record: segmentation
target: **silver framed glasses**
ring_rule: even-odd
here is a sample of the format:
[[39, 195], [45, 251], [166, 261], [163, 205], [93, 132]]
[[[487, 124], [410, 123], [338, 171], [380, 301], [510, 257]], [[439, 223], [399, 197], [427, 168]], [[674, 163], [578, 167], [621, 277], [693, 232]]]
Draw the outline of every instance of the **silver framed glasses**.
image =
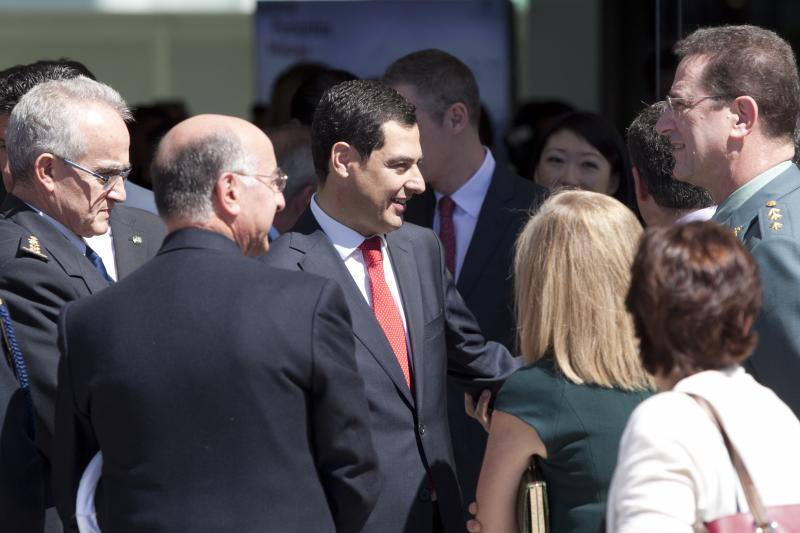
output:
[[255, 178], [274, 190], [277, 193], [281, 193], [285, 190], [288, 180], [288, 176], [281, 168], [276, 168], [274, 172], [270, 175], [245, 173], [239, 172], [232, 172], [237, 175]]
[[676, 113], [680, 113], [686, 111], [695, 107], [705, 100], [710, 99], [726, 99], [730, 96], [719, 94], [717, 95], [689, 96], [690, 97], [673, 97], [668, 95], [665, 97], [668, 110]]
[[118, 179], [126, 180], [130, 174], [132, 169], [128, 169], [119, 171], [114, 171], [111, 173], [102, 174], [96, 171], [90, 169], [69, 159], [61, 157], [62, 161], [68, 165], [89, 174], [100, 181], [103, 185], [103, 189], [109, 189], [113, 187]]

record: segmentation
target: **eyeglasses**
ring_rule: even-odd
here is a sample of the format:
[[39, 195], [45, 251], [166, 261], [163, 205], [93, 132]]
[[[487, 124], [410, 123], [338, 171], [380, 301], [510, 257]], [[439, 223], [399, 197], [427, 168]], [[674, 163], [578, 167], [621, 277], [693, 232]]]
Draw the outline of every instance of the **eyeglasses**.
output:
[[686, 111], [695, 107], [703, 101], [707, 99], [725, 99], [730, 97], [727, 95], [718, 94], [720, 95], [712, 95], [689, 97], [672, 97], [668, 95], [666, 97], [667, 109], [672, 112], [679, 113]]
[[62, 161], [68, 165], [89, 174], [99, 180], [103, 185], [103, 189], [109, 189], [113, 187], [119, 178], [123, 181], [127, 179], [132, 169], [128, 169], [119, 171], [113, 171], [113, 174], [103, 174], [89, 169], [77, 163], [66, 158], [61, 157]]
[[[271, 188], [277, 193], [281, 193], [285, 190], [288, 180], [288, 176], [281, 168], [277, 168], [271, 175], [257, 174], [252, 174], [237, 172], [233, 172], [234, 174], [242, 176], [255, 178]], [[265, 182], [262, 178], [266, 180]]]

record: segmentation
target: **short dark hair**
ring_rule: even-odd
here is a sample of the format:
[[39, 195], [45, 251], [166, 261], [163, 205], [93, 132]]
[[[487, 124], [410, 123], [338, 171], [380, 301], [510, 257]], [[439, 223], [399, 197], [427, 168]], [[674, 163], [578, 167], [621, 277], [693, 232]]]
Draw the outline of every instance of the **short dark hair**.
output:
[[391, 85], [408, 84], [414, 87], [423, 103], [420, 105], [436, 120], [440, 122], [449, 106], [459, 102], [466, 106], [471, 124], [477, 129], [480, 123], [481, 109], [479, 89], [475, 77], [467, 65], [453, 55], [438, 49], [427, 49], [408, 54], [393, 62], [387, 69], [383, 77], [384, 82]]
[[773, 31], [750, 25], [701, 28], [676, 43], [674, 50], [677, 56], [682, 59], [688, 56], [705, 56], [708, 62], [702, 74], [701, 83], [709, 95], [721, 95], [732, 98], [745, 95], [753, 98], [759, 106], [759, 113], [764, 125], [764, 131], [768, 136], [792, 139], [800, 112], [800, 82], [794, 53], [790, 45]]
[[311, 130], [314, 165], [320, 182], [324, 183], [328, 172], [328, 165], [333, 145], [338, 142], [346, 142], [355, 148], [362, 158], [367, 158], [373, 151], [382, 147], [384, 142], [383, 125], [393, 120], [404, 126], [410, 127], [416, 124], [415, 107], [392, 88], [378, 81], [366, 80], [353, 80], [338, 84], [326, 91], [319, 103], [315, 112]]
[[647, 107], [640, 112], [632, 122], [627, 131], [627, 143], [632, 164], [636, 168], [645, 188], [659, 206], [670, 209], [693, 210], [713, 205], [713, 200], [709, 192], [702, 188], [678, 181], [672, 177], [674, 162], [671, 145], [667, 137], [658, 133], [655, 129], [656, 123], [666, 108], [666, 103], [662, 101]]
[[77, 61], [62, 58], [58, 60], [40, 60], [33, 63], [15, 65], [0, 72], [0, 114], [10, 114], [13, 109], [19, 101], [29, 90], [43, 82], [76, 78], [82, 76], [95, 80], [94, 74], [84, 65]]
[[633, 317], [636, 334], [639, 339], [643, 366], [652, 374], [676, 372], [681, 376], [740, 363], [748, 357], [756, 345], [757, 335], [751, 326], [761, 306], [761, 286], [756, 262], [729, 229], [712, 222], [694, 222], [690, 224], [648, 228], [641, 242], [632, 267], [632, 279], [626, 302], [629, 311]]
[[310, 126], [313, 120], [315, 110], [322, 96], [326, 90], [335, 85], [341, 82], [358, 79], [355, 75], [345, 70], [331, 69], [327, 69], [313, 74], [303, 82], [300, 85], [291, 100], [290, 107], [290, 117], [298, 120], [302, 125]]
[[611, 195], [636, 212], [637, 208], [633, 188], [633, 181], [630, 162], [626, 145], [619, 132], [609, 121], [602, 116], [594, 113], [584, 112], [572, 112], [561, 116], [552, 123], [542, 134], [534, 150], [532, 161], [531, 175], [533, 175], [549, 138], [553, 135], [563, 130], [568, 130], [585, 140], [601, 153], [611, 166], [611, 172], [617, 174], [619, 178], [619, 185], [617, 191]]

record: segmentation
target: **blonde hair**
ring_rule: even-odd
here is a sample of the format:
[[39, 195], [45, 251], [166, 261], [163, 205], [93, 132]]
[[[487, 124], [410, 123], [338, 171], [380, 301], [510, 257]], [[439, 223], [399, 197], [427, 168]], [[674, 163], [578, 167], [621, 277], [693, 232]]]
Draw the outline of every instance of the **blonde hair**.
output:
[[626, 310], [624, 301], [631, 280], [631, 267], [642, 229], [634, 214], [620, 202], [609, 196], [587, 191], [564, 191], [549, 198], [528, 222], [517, 239], [514, 261], [515, 295], [520, 353], [530, 364], [552, 354], [555, 365], [568, 380], [577, 384], [592, 384], [629, 390], [652, 388], [651, 379], [641, 365], [631, 317]]

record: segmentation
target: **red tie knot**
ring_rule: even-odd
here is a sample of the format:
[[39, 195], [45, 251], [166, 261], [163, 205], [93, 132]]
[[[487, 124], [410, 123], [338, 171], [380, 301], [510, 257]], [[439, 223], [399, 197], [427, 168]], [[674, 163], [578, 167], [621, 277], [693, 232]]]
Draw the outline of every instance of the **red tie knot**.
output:
[[442, 196], [439, 201], [438, 207], [441, 217], [452, 218], [453, 213], [455, 208], [455, 203], [450, 196]]
[[362, 244], [359, 247], [367, 264], [368, 267], [382, 264], [381, 239], [379, 236], [374, 236], [364, 240]]

